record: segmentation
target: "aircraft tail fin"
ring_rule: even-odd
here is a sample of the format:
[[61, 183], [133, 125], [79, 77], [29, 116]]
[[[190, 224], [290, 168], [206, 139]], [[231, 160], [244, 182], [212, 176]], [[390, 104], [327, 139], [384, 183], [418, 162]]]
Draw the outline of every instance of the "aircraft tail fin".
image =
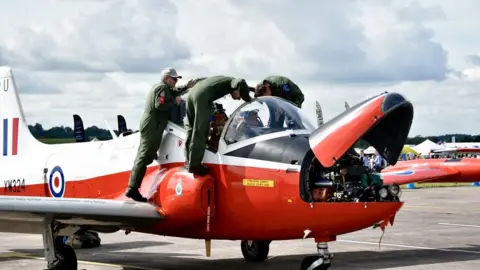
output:
[[20, 98], [17, 89], [15, 80], [11, 68], [6, 66], [0, 66], [0, 113], [1, 117], [0, 130], [0, 135], [2, 136], [0, 149], [2, 157], [11, 157], [29, 154], [24, 150], [36, 144], [41, 144], [32, 134], [26, 121]]
[[124, 133], [128, 131], [126, 122], [125, 118], [121, 115], [117, 115], [118, 129], [118, 133], [120, 134]]
[[74, 130], [75, 138], [76, 142], [86, 142], [87, 140], [84, 128], [83, 122], [80, 116], [76, 114], [73, 115], [74, 123]]

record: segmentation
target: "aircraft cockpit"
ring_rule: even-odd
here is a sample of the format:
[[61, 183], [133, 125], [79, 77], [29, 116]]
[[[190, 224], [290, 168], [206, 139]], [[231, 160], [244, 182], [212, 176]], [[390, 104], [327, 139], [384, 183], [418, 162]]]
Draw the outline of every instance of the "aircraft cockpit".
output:
[[259, 98], [252, 101], [241, 106], [231, 115], [231, 119], [226, 128], [224, 139], [227, 144], [232, 144], [244, 140], [256, 137], [262, 135], [274, 133], [289, 130], [304, 130], [313, 131], [316, 127], [304, 114], [299, 108], [287, 101], [277, 97], [268, 96]]
[[317, 126], [308, 119], [303, 111], [291, 103], [281, 98], [269, 96], [266, 97], [261, 97], [245, 103], [240, 106], [228, 117], [224, 112], [223, 107], [219, 104], [215, 104], [211, 121], [210, 139], [208, 145], [211, 150], [217, 151], [218, 145], [218, 140], [223, 139], [226, 145], [232, 144], [259, 136], [269, 134], [290, 130], [312, 132]]

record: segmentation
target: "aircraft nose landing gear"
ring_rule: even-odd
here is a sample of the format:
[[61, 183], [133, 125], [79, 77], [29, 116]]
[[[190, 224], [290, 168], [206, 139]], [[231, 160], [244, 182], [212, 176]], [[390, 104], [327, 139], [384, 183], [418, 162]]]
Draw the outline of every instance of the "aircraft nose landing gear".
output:
[[305, 257], [302, 261], [301, 265], [300, 270], [325, 270], [329, 268], [331, 264], [331, 260], [333, 259], [333, 254], [330, 253], [328, 249], [328, 244], [326, 243], [317, 243], [317, 247], [318, 255], [316, 256], [311, 256]]

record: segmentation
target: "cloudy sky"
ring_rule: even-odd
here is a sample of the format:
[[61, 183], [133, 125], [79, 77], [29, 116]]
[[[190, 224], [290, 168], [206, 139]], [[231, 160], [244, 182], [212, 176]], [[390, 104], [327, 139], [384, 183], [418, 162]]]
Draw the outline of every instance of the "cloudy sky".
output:
[[[49, 0], [2, 0], [0, 6], [0, 64], [13, 67], [28, 123], [40, 122], [47, 128], [57, 125], [72, 125], [74, 113], [81, 115], [86, 126], [97, 125], [105, 128], [104, 119], [116, 127], [116, 114], [124, 114], [130, 127], [136, 129], [143, 110], [144, 99], [151, 85], [159, 80], [159, 71], [166, 66], [173, 66], [187, 79], [201, 76], [226, 75], [245, 78], [252, 86], [267, 76], [277, 74], [287, 76], [298, 84], [307, 96], [302, 109], [315, 119], [315, 101], [320, 101], [326, 121], [343, 111], [345, 100], [352, 106], [363, 99], [385, 91], [394, 91], [404, 94], [415, 106], [415, 116], [411, 135], [437, 135], [447, 133], [480, 133], [480, 45], [478, 0], [423, 0], [415, 1], [357, 0], [313, 1], [262, 0], [104, 0], [61, 1]], [[227, 100], [230, 112], [241, 103]]]

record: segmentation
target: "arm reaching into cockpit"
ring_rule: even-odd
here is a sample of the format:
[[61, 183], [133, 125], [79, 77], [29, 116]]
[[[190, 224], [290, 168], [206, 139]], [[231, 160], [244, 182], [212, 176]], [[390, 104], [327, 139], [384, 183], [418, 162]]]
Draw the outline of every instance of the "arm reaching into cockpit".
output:
[[188, 93], [191, 87], [192, 88], [197, 83], [207, 78], [208, 77], [199, 77], [201, 78], [194, 79], [190, 79], [185, 85], [173, 88], [172, 90], [172, 94], [176, 97], [178, 97], [180, 96]]

